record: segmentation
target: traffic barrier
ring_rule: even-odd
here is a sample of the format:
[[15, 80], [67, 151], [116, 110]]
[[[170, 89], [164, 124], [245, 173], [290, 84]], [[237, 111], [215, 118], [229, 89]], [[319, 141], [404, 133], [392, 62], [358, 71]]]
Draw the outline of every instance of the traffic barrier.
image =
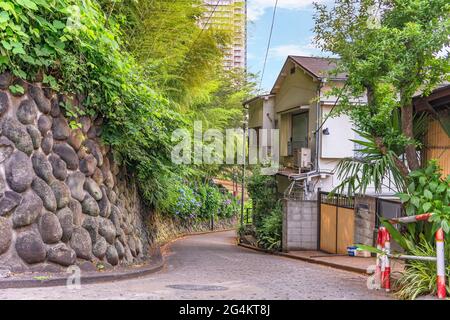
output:
[[[389, 292], [391, 288], [390, 277], [390, 258], [394, 257], [398, 259], [409, 260], [431, 261], [436, 262], [437, 270], [437, 294], [438, 298], [442, 299], [446, 298], [445, 258], [444, 233], [442, 228], [438, 229], [435, 235], [436, 243], [436, 257], [404, 255], [391, 255], [390, 238], [390, 234], [386, 228], [382, 226], [379, 228], [377, 236], [377, 249], [383, 253], [377, 253], [375, 277], [377, 283], [380, 283], [380, 287]], [[433, 214], [429, 213], [419, 215], [399, 218], [388, 220], [392, 224], [396, 224], [401, 223], [405, 224], [410, 223], [414, 223], [420, 221], [428, 221]]]

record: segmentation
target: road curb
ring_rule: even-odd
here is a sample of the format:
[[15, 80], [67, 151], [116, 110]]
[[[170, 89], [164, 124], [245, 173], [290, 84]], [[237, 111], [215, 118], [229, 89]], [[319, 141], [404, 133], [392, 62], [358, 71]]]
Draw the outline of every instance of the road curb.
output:
[[318, 260], [311, 258], [297, 256], [282, 252], [275, 252], [268, 250], [241, 243], [237, 243], [237, 245], [245, 248], [260, 252], [284, 257], [288, 258], [321, 265], [331, 267], [333, 268], [356, 273], [366, 275], [368, 274], [366, 270], [360, 268], [349, 266], [345, 266], [337, 264], [330, 262]]
[[[90, 273], [85, 275], [82, 272], [81, 281], [81, 285], [88, 284], [119, 281], [142, 277], [159, 271], [164, 267], [165, 263], [164, 258], [157, 259], [159, 260], [148, 265], [131, 270], [129, 269], [121, 271], [114, 271]], [[18, 278], [14, 279], [8, 278], [4, 279], [0, 279], [0, 289], [15, 288], [27, 288], [46, 287], [61, 286], [66, 285], [69, 274], [65, 275], [58, 274], [56, 275], [49, 275], [48, 279], [43, 280], [32, 278], [26, 278], [22, 279]]]

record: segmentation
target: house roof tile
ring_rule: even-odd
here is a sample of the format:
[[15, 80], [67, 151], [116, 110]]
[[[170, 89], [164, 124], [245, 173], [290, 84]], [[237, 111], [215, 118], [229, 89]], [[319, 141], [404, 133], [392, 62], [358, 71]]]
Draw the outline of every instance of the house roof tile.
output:
[[329, 77], [333, 79], [346, 79], [347, 75], [346, 73], [339, 73], [336, 75], [331, 72], [336, 68], [336, 63], [337, 59], [317, 57], [299, 56], [289, 56], [293, 61], [317, 78]]

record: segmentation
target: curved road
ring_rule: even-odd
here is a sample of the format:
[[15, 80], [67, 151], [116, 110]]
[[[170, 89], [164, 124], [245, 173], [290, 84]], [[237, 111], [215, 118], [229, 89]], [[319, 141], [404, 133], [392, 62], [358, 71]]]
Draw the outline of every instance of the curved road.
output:
[[143, 278], [107, 283], [84, 285], [78, 290], [70, 290], [65, 287], [18, 289], [0, 290], [0, 300], [7, 299], [389, 299], [388, 295], [380, 291], [371, 291], [366, 288], [366, 277], [353, 273], [278, 256], [256, 252], [235, 245], [235, 232], [231, 231], [185, 237], [171, 244], [166, 255], [167, 266], [159, 272]]

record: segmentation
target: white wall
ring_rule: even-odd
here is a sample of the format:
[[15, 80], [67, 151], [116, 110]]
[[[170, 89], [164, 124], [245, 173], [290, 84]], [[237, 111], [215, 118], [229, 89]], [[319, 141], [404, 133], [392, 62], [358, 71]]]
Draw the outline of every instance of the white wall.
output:
[[[352, 129], [352, 125], [349, 117], [345, 115], [337, 117], [329, 117], [324, 123], [320, 131], [321, 137], [321, 159], [340, 159], [353, 156], [354, 152], [354, 143], [350, 139], [355, 139], [355, 133]], [[322, 106], [322, 119], [326, 119], [333, 106]], [[329, 135], [325, 135], [321, 132], [328, 127]]]

